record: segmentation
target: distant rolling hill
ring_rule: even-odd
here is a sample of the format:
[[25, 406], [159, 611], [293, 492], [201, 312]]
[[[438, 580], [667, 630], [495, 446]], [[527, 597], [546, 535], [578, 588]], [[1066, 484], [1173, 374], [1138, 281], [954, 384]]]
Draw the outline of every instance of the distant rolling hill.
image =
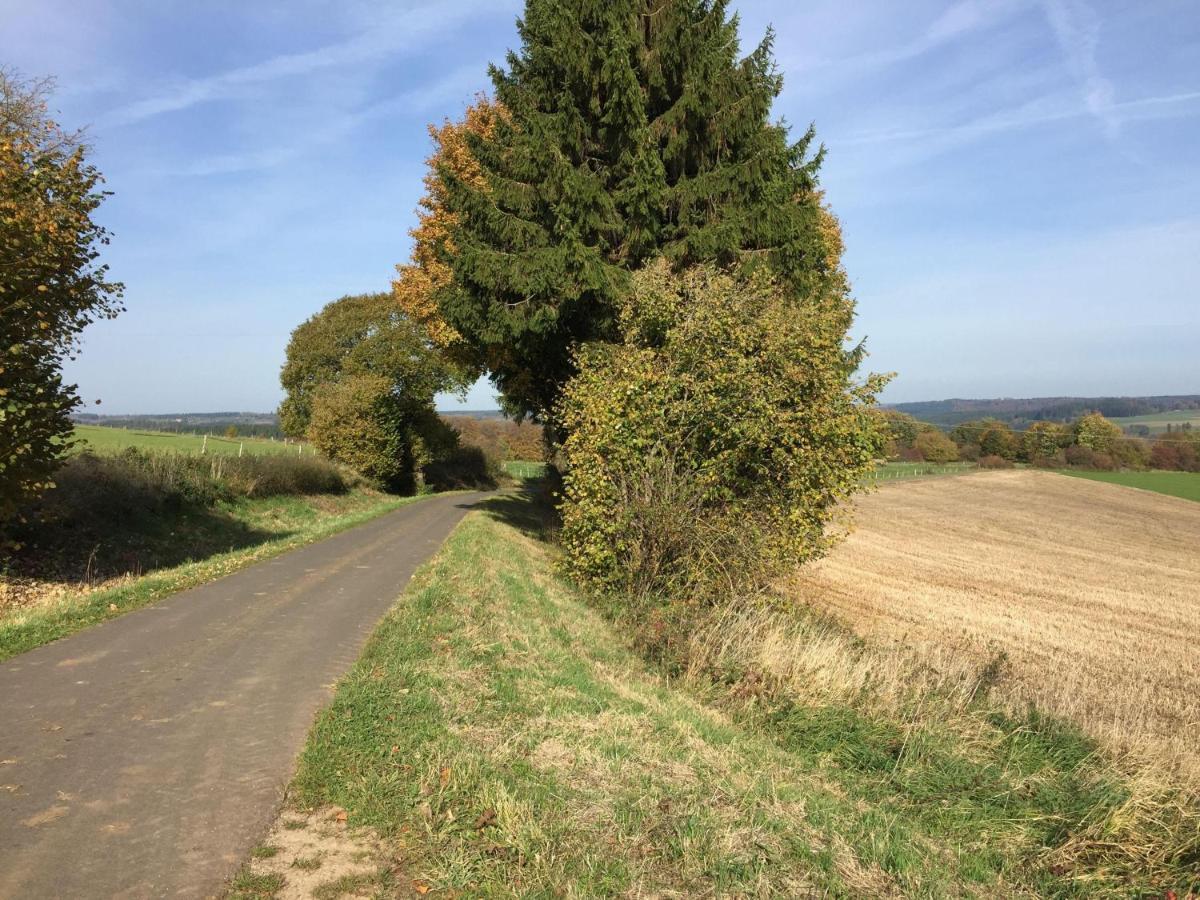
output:
[[[235, 426], [239, 435], [278, 438], [284, 437], [276, 413], [223, 411], [207, 413], [177, 413], [114, 415], [80, 412], [73, 415], [72, 419], [77, 425], [100, 426], [148, 431], [190, 434], [222, 434], [231, 426]], [[478, 419], [502, 418], [500, 410], [452, 410], [439, 413], [446, 417], [466, 417]]]
[[222, 434], [230, 425], [235, 426], [239, 434], [246, 436], [273, 437], [282, 437], [277, 416], [273, 413], [237, 412], [227, 412], [118, 415], [78, 413], [71, 417], [77, 425], [103, 426], [159, 432], [170, 432], [200, 434]]
[[952, 399], [891, 404], [885, 406], [908, 414], [920, 420], [946, 426], [978, 418], [991, 417], [1017, 426], [1038, 420], [1067, 421], [1087, 412], [1098, 411], [1110, 418], [1137, 417], [1182, 410], [1196, 410], [1200, 416], [1200, 394], [1135, 397], [1056, 397], [1038, 398]]

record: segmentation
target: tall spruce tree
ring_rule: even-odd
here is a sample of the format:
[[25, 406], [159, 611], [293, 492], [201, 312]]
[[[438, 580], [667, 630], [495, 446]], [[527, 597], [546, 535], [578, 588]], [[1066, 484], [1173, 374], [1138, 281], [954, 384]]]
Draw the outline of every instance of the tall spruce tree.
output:
[[[615, 310], [630, 288], [629, 272], [659, 254], [680, 266], [695, 263], [770, 265], [794, 291], [798, 302], [832, 303], [845, 312], [823, 338], [841, 345], [854, 311], [835, 254], [829, 253], [829, 222], [815, 185], [821, 152], [812, 153], [813, 129], [792, 143], [786, 125], [770, 121], [770, 109], [783, 84], [772, 60], [770, 32], [749, 56], [740, 58], [737, 18], [728, 16], [725, 0], [527, 0], [524, 18], [518, 23], [522, 49], [509, 53], [507, 69], [491, 68], [497, 101], [508, 111], [488, 135], [470, 135], [469, 143], [485, 178], [467, 182], [446, 166], [439, 170], [456, 226], [445, 256], [455, 277], [438, 299], [444, 319], [492, 362], [493, 375], [511, 411], [546, 417], [573, 371], [573, 348], [583, 341], [616, 339]], [[858, 355], [850, 352], [845, 361], [852, 371]]]

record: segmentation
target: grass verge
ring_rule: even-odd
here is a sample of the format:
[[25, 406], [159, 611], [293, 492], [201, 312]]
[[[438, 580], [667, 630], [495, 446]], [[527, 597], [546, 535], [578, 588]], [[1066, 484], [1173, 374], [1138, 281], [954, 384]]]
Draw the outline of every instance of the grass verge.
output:
[[[481, 896], [744, 895], [767, 896], [1136, 896], [1188, 885], [1196, 844], [1174, 847], [1166, 864], [1139, 874], [1081, 834], [1128, 840], [1112, 819], [1127, 812], [1132, 789], [1100, 760], [1094, 744], [1073, 729], [1035, 714], [1005, 715], [985, 707], [986, 688], [972, 692], [961, 717], [944, 722], [914, 703], [872, 704], [850, 697], [820, 701], [765, 689], [766, 679], [737, 669], [726, 682], [697, 676], [674, 684], [657, 675], [629, 650], [625, 637], [555, 574], [553, 550], [533, 538], [540, 524], [530, 503], [512, 497], [466, 517], [435, 560], [419, 572], [314, 727], [292, 788], [298, 806], [344, 806], [354, 825], [370, 825], [398, 848], [406, 872], [435, 890]], [[860, 694], [870, 692], [869, 664], [859, 659]]]
[[1059, 470], [1061, 474], [1156, 492], [1193, 501], [1200, 501], [1200, 473], [1167, 471], [1090, 471], [1065, 469]]
[[[262, 537], [251, 545], [209, 555], [207, 548], [197, 555], [202, 557], [136, 577], [126, 577], [96, 588], [63, 586], [54, 600], [0, 609], [0, 661], [155, 601], [180, 590], [209, 582], [246, 566], [321, 539], [374, 518], [418, 498], [401, 498], [360, 490], [339, 496], [288, 496], [238, 500], [218, 506], [224, 519], [237, 523], [248, 532]], [[181, 544], [189, 540], [184, 532], [177, 536]]]

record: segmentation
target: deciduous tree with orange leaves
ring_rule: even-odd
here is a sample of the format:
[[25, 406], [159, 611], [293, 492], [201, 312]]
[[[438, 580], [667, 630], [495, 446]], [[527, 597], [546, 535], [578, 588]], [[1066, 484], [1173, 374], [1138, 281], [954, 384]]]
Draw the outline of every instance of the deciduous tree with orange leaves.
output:
[[47, 103], [52, 81], [26, 81], [15, 73], [0, 68], [0, 347], [5, 348], [0, 365], [0, 525], [17, 517], [25, 504], [52, 485], [52, 475], [70, 445], [73, 427], [69, 415], [81, 404], [75, 386], [62, 381], [62, 363], [79, 350], [79, 335], [92, 321], [115, 317], [121, 310], [121, 285], [109, 280], [107, 267], [97, 261], [110, 235], [92, 217], [104, 198], [101, 173], [87, 161], [87, 150], [79, 135], [66, 132], [48, 116]]
[[443, 259], [454, 250], [451, 235], [457, 219], [446, 207], [445, 172], [477, 189], [484, 189], [485, 183], [481, 170], [468, 145], [468, 134], [488, 136], [501, 109], [481, 94], [460, 122], [447, 120], [440, 126], [430, 125], [429, 130], [435, 149], [427, 161], [428, 172], [424, 180], [426, 191], [420, 202], [418, 225], [409, 232], [414, 242], [409, 261], [397, 266], [397, 277], [393, 283], [393, 294], [400, 308], [408, 317], [424, 326], [432, 342], [453, 362], [475, 377], [484, 373], [487, 361], [465, 343], [457, 331], [444, 320], [438, 306], [438, 293], [450, 285], [454, 274]]

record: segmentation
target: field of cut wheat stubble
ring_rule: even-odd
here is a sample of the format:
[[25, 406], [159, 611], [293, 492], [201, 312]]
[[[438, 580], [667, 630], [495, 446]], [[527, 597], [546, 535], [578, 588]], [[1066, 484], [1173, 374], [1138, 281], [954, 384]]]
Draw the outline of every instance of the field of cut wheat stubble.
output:
[[944, 659], [948, 650], [1006, 660], [999, 690], [1017, 701], [1032, 700], [1043, 708], [1071, 719], [1114, 749], [1148, 754], [1195, 777], [1200, 771], [1200, 591], [1200, 503], [1043, 472], [1009, 471], [908, 482], [883, 487], [859, 501], [855, 531], [827, 558], [805, 569], [788, 588], [814, 607], [834, 613], [860, 633], [933, 659]]

